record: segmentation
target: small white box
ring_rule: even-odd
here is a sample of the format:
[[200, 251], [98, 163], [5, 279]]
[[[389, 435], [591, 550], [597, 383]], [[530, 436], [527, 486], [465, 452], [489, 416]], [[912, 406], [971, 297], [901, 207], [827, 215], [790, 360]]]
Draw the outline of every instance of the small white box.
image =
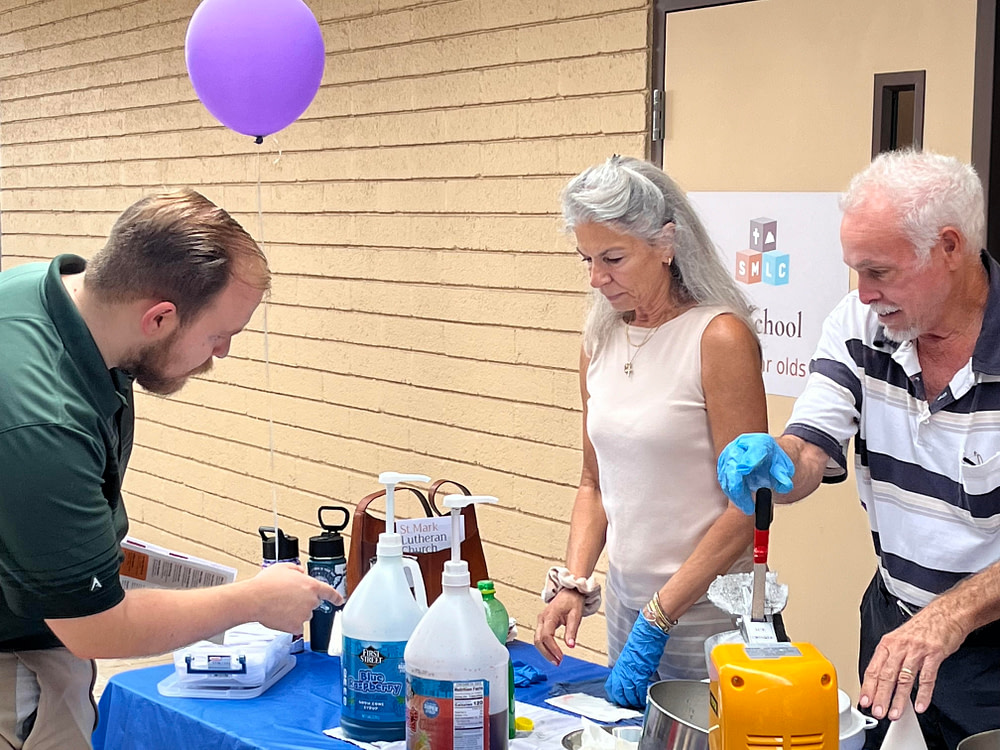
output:
[[222, 646], [203, 640], [174, 652], [175, 679], [172, 683], [178, 691], [226, 688], [250, 689], [262, 687], [271, 676], [282, 669], [289, 657], [292, 639], [291, 634], [269, 629], [257, 623], [250, 623], [227, 630]]

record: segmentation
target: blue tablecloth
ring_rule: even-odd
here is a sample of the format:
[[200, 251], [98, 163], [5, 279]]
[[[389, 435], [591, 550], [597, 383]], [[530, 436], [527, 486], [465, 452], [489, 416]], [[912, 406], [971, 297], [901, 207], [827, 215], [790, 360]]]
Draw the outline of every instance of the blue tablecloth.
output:
[[[157, 684], [173, 671], [173, 665], [152, 667], [118, 674], [109, 681], [99, 702], [100, 721], [93, 737], [94, 750], [308, 750], [358, 750], [352, 745], [323, 735], [321, 731], [339, 725], [341, 704], [340, 659], [307, 651], [297, 656], [297, 666], [263, 695], [250, 700], [228, 700], [163, 697], [157, 691]], [[530, 664], [548, 676], [548, 680], [515, 690], [516, 700], [542, 706], [554, 683], [591, 680], [607, 674], [607, 667], [567, 657], [558, 668], [547, 663], [532, 645], [513, 641], [509, 646], [513, 659]]]

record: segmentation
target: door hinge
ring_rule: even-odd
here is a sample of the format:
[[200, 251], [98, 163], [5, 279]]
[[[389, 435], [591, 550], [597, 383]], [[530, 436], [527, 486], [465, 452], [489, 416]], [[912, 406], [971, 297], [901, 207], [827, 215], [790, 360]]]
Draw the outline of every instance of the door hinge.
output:
[[651, 127], [650, 135], [653, 142], [662, 141], [664, 137], [663, 130], [663, 119], [664, 115], [663, 106], [663, 91], [657, 89], [653, 89], [652, 94]]

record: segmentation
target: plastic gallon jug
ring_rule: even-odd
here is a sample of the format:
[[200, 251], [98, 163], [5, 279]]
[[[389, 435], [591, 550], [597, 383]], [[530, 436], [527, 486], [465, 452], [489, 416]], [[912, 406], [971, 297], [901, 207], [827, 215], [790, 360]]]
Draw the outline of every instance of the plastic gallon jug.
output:
[[429, 609], [414, 631], [405, 650], [406, 680], [406, 750], [506, 750], [508, 743], [508, 701], [507, 697], [508, 653], [491, 630], [484, 616], [483, 606], [469, 595], [470, 576], [467, 563], [460, 559], [459, 509], [472, 502], [497, 502], [496, 498], [484, 496], [447, 495], [443, 503], [452, 510], [452, 559], [444, 564], [441, 595]]
[[[379, 481], [386, 486], [386, 532], [380, 535], [376, 549], [377, 561], [361, 580], [342, 610], [343, 650], [342, 654], [343, 698], [340, 726], [347, 737], [366, 742], [401, 740], [405, 738], [405, 678], [404, 651], [414, 630], [427, 608], [424, 583], [416, 560], [402, 558], [402, 537], [394, 531], [394, 486], [403, 481], [430, 481], [428, 476], [387, 473], [380, 474]], [[407, 580], [404, 566], [410, 568], [416, 599]]]

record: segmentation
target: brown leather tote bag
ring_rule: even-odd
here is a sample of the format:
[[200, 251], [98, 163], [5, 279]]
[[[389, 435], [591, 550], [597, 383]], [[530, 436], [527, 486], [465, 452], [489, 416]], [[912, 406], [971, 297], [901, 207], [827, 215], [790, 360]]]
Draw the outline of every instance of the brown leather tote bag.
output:
[[[347, 570], [347, 587], [349, 597], [375, 560], [378, 536], [385, 531], [385, 520], [377, 517], [367, 511], [371, 502], [386, 495], [384, 489], [366, 496], [358, 503], [353, 518]], [[462, 558], [468, 561], [472, 586], [489, 577], [474, 506], [467, 506], [461, 510], [465, 527], [465, 539], [461, 545]], [[404, 554], [416, 560], [419, 565], [427, 593], [428, 604], [432, 603], [441, 594], [441, 578], [444, 562], [450, 559], [450, 549], [424, 553], [410, 553], [404, 547]], [[465, 486], [452, 480], [443, 479], [433, 482], [426, 495], [418, 489], [402, 485], [396, 486], [396, 491], [405, 490], [415, 495], [427, 517], [434, 517], [443, 515], [434, 501], [442, 486], [451, 485], [463, 494], [472, 494]]]

